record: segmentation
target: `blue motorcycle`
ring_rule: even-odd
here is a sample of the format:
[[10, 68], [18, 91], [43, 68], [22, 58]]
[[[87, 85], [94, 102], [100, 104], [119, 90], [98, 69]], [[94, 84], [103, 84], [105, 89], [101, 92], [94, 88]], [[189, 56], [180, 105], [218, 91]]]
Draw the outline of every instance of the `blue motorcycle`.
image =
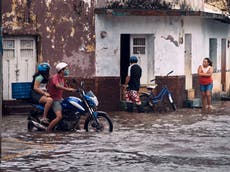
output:
[[[84, 82], [81, 82], [81, 87], [77, 91], [80, 95], [80, 97], [75, 97], [71, 96], [64, 99], [61, 104], [62, 106], [62, 120], [55, 126], [53, 130], [56, 131], [74, 131], [78, 129], [79, 129], [81, 116], [85, 116], [84, 128], [86, 132], [90, 131], [103, 132], [112, 132], [113, 130], [113, 124], [107, 113], [102, 111], [97, 111], [96, 108], [97, 107], [99, 103], [97, 98], [92, 91], [85, 92], [84, 89]], [[36, 129], [40, 131], [45, 131], [49, 124], [45, 124], [40, 121], [41, 116], [42, 116], [44, 108], [43, 106], [39, 104], [35, 104], [33, 110], [29, 113], [28, 120], [28, 131], [33, 131], [31, 130]], [[51, 109], [48, 114], [49, 121], [51, 121], [55, 118], [55, 114]]]

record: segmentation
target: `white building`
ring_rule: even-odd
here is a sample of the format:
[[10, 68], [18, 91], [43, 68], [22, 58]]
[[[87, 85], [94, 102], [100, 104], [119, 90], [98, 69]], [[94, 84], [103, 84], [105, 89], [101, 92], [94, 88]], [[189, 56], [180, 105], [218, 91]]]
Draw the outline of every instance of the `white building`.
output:
[[[186, 10], [175, 9], [171, 10], [116, 9], [98, 8], [95, 10], [96, 54], [96, 76], [120, 76], [122, 84], [127, 73], [128, 59], [130, 55], [136, 55], [140, 58], [139, 62], [143, 70], [143, 75], [141, 81], [142, 85], [147, 84], [156, 76], [163, 76], [170, 71], [174, 70], [173, 76], [184, 76], [185, 80], [179, 83], [184, 85], [185, 90], [195, 89], [199, 89], [197, 85], [197, 67], [201, 64], [204, 57], [210, 57], [213, 61], [215, 71], [213, 75], [214, 81], [214, 86], [213, 93], [216, 95], [223, 91], [229, 91], [230, 87], [230, 20], [229, 16], [215, 12], [206, 12], [206, 6], [202, 0], [197, 3], [188, 3], [194, 1], [188, 1]], [[184, 90], [180, 90], [177, 96], [182, 96], [181, 94]], [[174, 8], [178, 8], [179, 4], [174, 4]], [[177, 88], [177, 84], [169, 83], [174, 84]]]

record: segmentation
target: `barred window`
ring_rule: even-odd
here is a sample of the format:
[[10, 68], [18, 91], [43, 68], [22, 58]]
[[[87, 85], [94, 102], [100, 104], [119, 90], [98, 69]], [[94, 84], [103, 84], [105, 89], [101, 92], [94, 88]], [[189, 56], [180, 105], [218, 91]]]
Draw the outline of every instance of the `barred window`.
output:
[[146, 54], [146, 42], [145, 38], [134, 38], [133, 41], [133, 54]]

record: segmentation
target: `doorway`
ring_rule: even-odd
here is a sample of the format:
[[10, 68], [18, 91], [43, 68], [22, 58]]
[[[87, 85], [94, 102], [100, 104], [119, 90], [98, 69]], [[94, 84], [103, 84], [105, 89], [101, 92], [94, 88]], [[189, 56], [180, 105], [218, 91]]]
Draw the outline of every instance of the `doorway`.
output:
[[125, 79], [128, 73], [129, 62], [130, 54], [130, 34], [121, 34], [120, 43], [121, 47], [120, 48], [120, 71], [121, 83], [122, 85], [125, 84]]
[[129, 61], [130, 56], [134, 55], [138, 57], [138, 63], [141, 67], [142, 68], [142, 72], [141, 83], [142, 85], [151, 83], [150, 82], [150, 80], [154, 78], [154, 44], [155, 38], [153, 34], [131, 34], [133, 35], [127, 34], [121, 34], [121, 41], [120, 46], [121, 44], [120, 53], [120, 70], [121, 84], [125, 84], [125, 79], [128, 73]]
[[4, 100], [8, 100], [12, 99], [12, 91], [11, 84], [14, 82], [30, 82], [32, 81], [32, 77], [35, 72], [36, 60], [36, 53], [35, 38], [31, 37], [7, 37], [3, 38], [3, 91], [3, 98]]

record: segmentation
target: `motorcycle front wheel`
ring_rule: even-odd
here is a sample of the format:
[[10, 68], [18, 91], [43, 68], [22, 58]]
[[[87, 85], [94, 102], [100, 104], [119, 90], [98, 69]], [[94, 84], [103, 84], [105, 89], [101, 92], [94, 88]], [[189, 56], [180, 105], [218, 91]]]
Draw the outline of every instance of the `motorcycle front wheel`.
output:
[[177, 110], [176, 104], [175, 106], [175, 102], [171, 94], [168, 95], [168, 100], [171, 105], [171, 106], [174, 112], [175, 111]]
[[86, 132], [112, 132], [113, 130], [113, 124], [111, 120], [105, 113], [100, 113], [100, 111], [97, 115], [97, 118], [98, 124], [91, 116], [87, 117], [87, 118], [85, 122], [84, 129], [85, 127]]

